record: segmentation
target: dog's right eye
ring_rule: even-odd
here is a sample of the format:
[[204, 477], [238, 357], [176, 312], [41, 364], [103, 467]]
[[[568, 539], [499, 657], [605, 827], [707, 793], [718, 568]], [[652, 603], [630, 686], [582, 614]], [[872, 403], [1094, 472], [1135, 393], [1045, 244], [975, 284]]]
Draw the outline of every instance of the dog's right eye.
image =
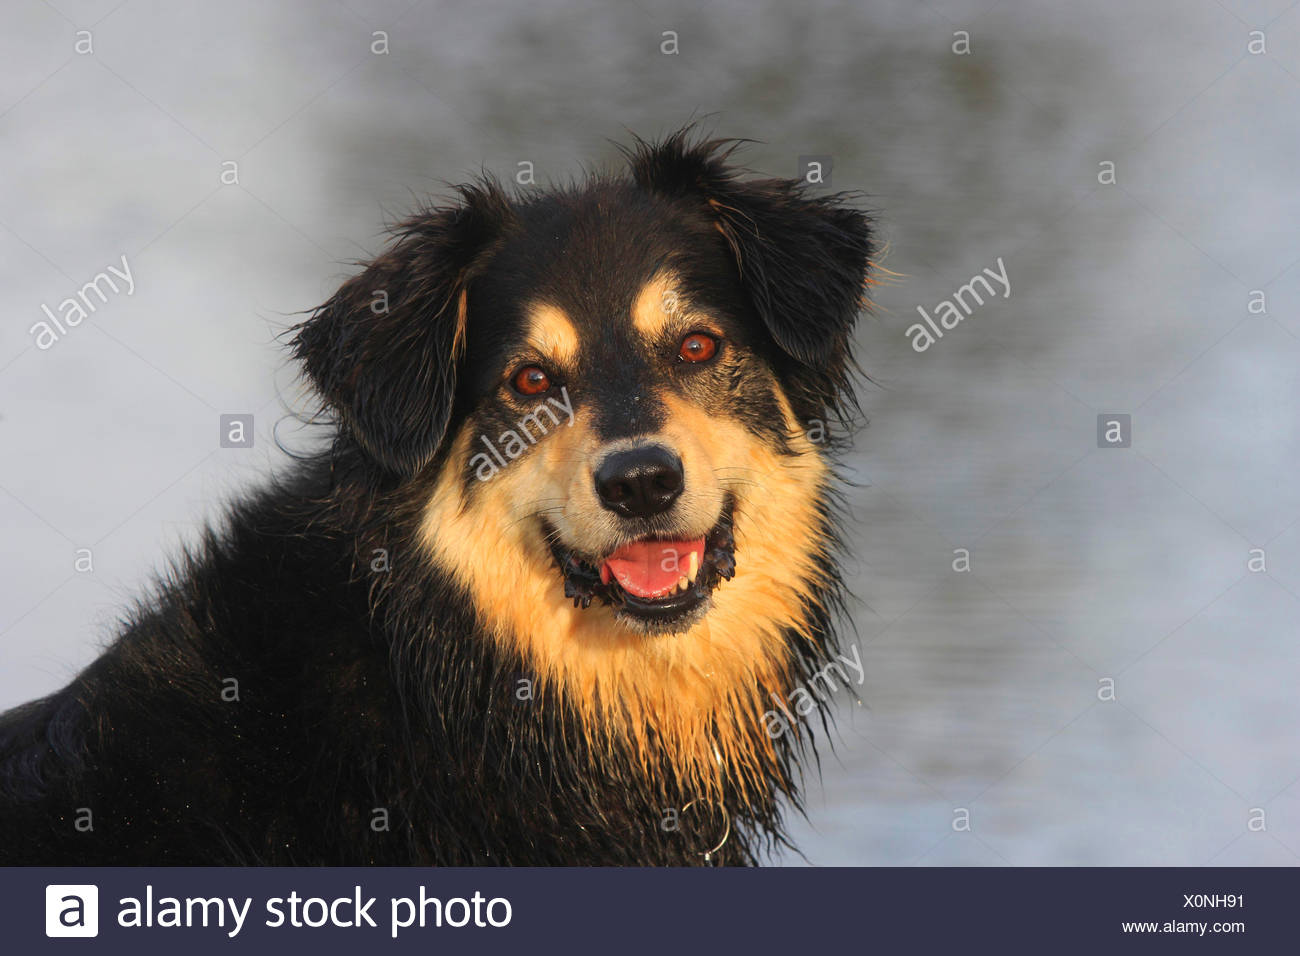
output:
[[694, 333], [687, 336], [681, 343], [679, 347], [679, 360], [691, 363], [701, 363], [709, 360], [716, 354], [718, 341], [713, 336], [703, 333]]
[[529, 396], [542, 394], [550, 389], [552, 384], [550, 379], [546, 372], [539, 367], [530, 365], [520, 369], [512, 376], [511, 383], [514, 389], [520, 394]]

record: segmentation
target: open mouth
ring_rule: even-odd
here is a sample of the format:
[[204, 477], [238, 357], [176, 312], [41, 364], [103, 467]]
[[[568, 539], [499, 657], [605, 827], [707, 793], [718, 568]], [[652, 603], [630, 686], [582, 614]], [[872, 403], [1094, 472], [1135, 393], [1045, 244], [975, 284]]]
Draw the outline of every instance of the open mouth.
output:
[[563, 546], [552, 528], [545, 528], [554, 558], [563, 575], [565, 596], [572, 599], [576, 607], [588, 608], [595, 599], [614, 608], [620, 616], [663, 628], [687, 623], [701, 615], [722, 580], [730, 580], [735, 574], [734, 538], [732, 530], [733, 504], [729, 499], [717, 524], [705, 535], [691, 539], [652, 537], [631, 541], [603, 558], [589, 558]]

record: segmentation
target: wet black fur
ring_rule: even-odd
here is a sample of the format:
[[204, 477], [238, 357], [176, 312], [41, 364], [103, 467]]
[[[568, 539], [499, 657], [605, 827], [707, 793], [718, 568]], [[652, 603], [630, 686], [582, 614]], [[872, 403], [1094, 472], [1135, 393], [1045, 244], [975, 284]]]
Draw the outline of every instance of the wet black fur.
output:
[[[679, 378], [676, 383], [693, 401], [718, 401], [773, 447], [783, 448], [770, 391], [753, 384], [765, 367], [775, 371], [802, 422], [823, 417], [848, 401], [849, 340], [871, 249], [866, 218], [836, 198], [807, 196], [789, 181], [743, 181], [727, 163], [733, 143], [693, 141], [685, 130], [655, 145], [639, 141], [629, 154], [632, 173], [525, 197], [509, 197], [489, 180], [463, 189], [455, 206], [425, 210], [400, 226], [394, 244], [298, 328], [293, 350], [339, 422], [330, 450], [299, 464], [293, 474], [241, 502], [130, 616], [114, 644], [62, 691], [0, 715], [0, 864], [701, 864], [730, 820], [731, 836], [709, 862], [751, 863], [780, 836], [780, 799], [797, 800], [797, 761], [808, 737], [783, 737], [784, 767], [756, 790], [730, 787], [722, 807], [693, 805], [675, 830], [661, 827], [667, 808], [683, 809], [696, 798], [666, 761], [648, 776], [626, 753], [595, 754], [565, 700], [516, 698], [525, 665], [482, 639], [469, 598], [416, 552], [417, 523], [436, 476], [448, 462], [446, 438], [472, 414], [487, 422], [518, 414], [499, 386], [516, 341], [524, 293], [542, 289], [568, 306], [592, 338], [592, 365], [560, 371], [585, 409], [601, 409], [600, 431], [611, 436], [653, 428], [657, 411], [630, 398], [657, 379], [610, 319], [659, 263], [680, 261], [694, 297], [716, 309], [739, 353], [721, 380]], [[838, 586], [806, 598], [807, 642], [791, 642], [791, 674], [805, 678], [832, 650]], [[835, 550], [831, 502], [810, 534]], [[469, 334], [456, 342], [457, 299], [468, 289]], [[239, 680], [239, 703], [221, 699], [227, 678]], [[380, 288], [388, 294], [387, 312], [370, 308]], [[78, 830], [84, 807], [92, 812], [93, 831]], [[387, 829], [376, 828], [376, 807], [387, 810]], [[610, 351], [627, 356], [617, 368], [607, 368]]]

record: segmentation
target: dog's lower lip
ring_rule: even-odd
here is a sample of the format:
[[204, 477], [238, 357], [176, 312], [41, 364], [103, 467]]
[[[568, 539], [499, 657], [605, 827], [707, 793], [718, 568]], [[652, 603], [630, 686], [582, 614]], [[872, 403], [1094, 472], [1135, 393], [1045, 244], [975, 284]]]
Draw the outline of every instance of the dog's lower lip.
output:
[[621, 609], [624, 613], [630, 613], [640, 617], [655, 620], [671, 620], [688, 613], [710, 598], [709, 592], [701, 589], [693, 588], [661, 598], [646, 600], [624, 593]]

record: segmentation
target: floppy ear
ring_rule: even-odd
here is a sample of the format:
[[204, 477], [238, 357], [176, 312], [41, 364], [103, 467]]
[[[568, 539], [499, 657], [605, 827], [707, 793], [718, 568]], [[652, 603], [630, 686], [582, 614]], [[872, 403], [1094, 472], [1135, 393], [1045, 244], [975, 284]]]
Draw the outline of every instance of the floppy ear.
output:
[[789, 372], [799, 390], [825, 407], [835, 407], [847, 386], [846, 367], [853, 325], [862, 306], [874, 246], [867, 214], [844, 204], [845, 195], [809, 196], [801, 181], [778, 179], [741, 181], [726, 162], [740, 141], [720, 140], [689, 143], [689, 127], [654, 145], [638, 139], [636, 148], [628, 152], [633, 178], [645, 191], [700, 203], [730, 245], [743, 284], [758, 315], [780, 350], [794, 362]]
[[426, 210], [396, 226], [394, 243], [297, 328], [292, 348], [307, 374], [363, 449], [384, 467], [405, 475], [414, 474], [433, 458], [448, 426], [455, 397], [458, 363], [466, 335], [468, 281], [510, 214], [508, 198], [493, 183], [458, 188], [463, 203], [455, 207]]

